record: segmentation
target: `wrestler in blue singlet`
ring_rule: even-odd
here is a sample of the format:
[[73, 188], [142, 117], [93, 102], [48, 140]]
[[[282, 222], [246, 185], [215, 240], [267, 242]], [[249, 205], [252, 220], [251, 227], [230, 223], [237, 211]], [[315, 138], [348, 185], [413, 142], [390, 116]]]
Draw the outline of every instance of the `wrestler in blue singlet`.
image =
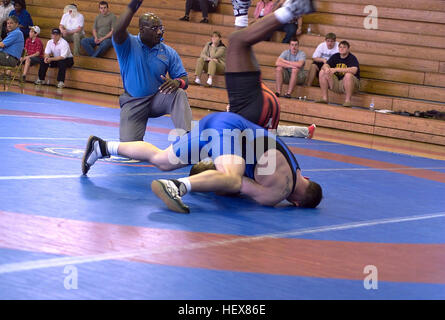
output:
[[[219, 155], [228, 154], [235, 154], [241, 156], [246, 162], [246, 166], [244, 176], [254, 179], [254, 171], [258, 160], [264, 152], [270, 149], [276, 149], [284, 155], [291, 169], [293, 176], [293, 182], [295, 187], [297, 175], [296, 172], [300, 168], [298, 163], [293, 154], [282, 140], [267, 130], [247, 120], [243, 117], [237, 114], [229, 112], [216, 112], [208, 115], [199, 121], [199, 129], [192, 129], [192, 131], [178, 139], [173, 145], [176, 156], [186, 163], [193, 164], [202, 160], [208, 156], [214, 159]], [[263, 144], [258, 144], [261, 138]], [[246, 132], [252, 133], [246, 136]]]

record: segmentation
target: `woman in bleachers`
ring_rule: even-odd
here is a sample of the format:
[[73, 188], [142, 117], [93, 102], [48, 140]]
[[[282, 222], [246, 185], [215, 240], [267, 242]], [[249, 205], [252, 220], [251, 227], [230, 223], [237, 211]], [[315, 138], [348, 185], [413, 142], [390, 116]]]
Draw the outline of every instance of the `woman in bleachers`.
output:
[[221, 35], [218, 31], [214, 31], [210, 42], [206, 43], [201, 53], [200, 57], [197, 61], [195, 72], [195, 83], [199, 85], [201, 82], [200, 77], [203, 71], [208, 72], [208, 79], [205, 86], [212, 86], [213, 82], [213, 76], [216, 74], [224, 74], [225, 70], [225, 63], [226, 47], [221, 40]]
[[10, 12], [9, 16], [16, 15], [19, 20], [19, 27], [23, 34], [25, 41], [29, 36], [29, 27], [34, 25], [31, 16], [27, 10], [26, 9], [26, 4], [25, 0], [15, 0], [14, 3], [14, 7], [15, 9]]

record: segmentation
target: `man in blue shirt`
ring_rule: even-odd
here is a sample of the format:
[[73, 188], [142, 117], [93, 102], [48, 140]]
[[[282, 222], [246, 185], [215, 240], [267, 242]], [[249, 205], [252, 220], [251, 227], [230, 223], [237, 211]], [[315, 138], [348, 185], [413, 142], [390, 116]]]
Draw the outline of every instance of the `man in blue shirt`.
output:
[[[161, 20], [155, 14], [149, 13], [141, 15], [139, 19], [139, 32], [137, 36], [129, 34], [127, 30], [132, 18], [142, 3], [142, 0], [132, 0], [124, 13], [120, 15], [113, 32], [112, 41], [116, 52], [125, 91], [120, 97], [121, 114], [120, 121], [120, 141], [139, 141], [143, 140], [148, 119], [161, 116], [167, 114], [171, 114], [171, 118], [175, 127], [190, 132], [192, 116], [190, 107], [185, 90], [188, 85], [188, 77], [181, 60], [176, 51], [162, 42], [162, 37], [164, 30]], [[167, 71], [170, 78], [166, 77]]]
[[13, 67], [17, 65], [19, 61], [23, 51], [24, 47], [24, 38], [22, 33], [18, 27], [19, 25], [18, 18], [14, 16], [10, 16], [7, 21], [7, 29], [8, 33], [6, 38], [0, 43], [0, 65], [5, 66], [9, 66]]

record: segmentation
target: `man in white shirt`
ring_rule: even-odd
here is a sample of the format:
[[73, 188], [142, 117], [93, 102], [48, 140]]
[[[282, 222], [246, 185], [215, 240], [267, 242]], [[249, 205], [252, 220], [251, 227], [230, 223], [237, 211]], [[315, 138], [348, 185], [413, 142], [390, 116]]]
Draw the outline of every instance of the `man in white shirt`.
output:
[[339, 43], [336, 40], [336, 35], [333, 33], [328, 33], [325, 37], [325, 41], [319, 44], [313, 54], [312, 59], [313, 57], [313, 62], [310, 67], [307, 78], [305, 86], [311, 86], [316, 76], [318, 77], [320, 71], [322, 67], [332, 55], [339, 52], [338, 47]]
[[52, 36], [51, 37], [52, 39], [48, 41], [44, 53], [44, 57], [45, 58], [41, 59], [39, 71], [38, 76], [39, 77], [34, 83], [38, 85], [43, 84], [48, 68], [50, 67], [59, 69], [57, 77], [58, 84], [57, 85], [58, 88], [63, 88], [65, 79], [66, 69], [72, 67], [74, 63], [73, 56], [70, 50], [69, 44], [66, 40], [61, 37], [61, 29], [56, 28], [51, 31]]
[[62, 33], [63, 38], [68, 41], [74, 43], [74, 47], [73, 54], [76, 56], [80, 54], [80, 46], [81, 40], [84, 36], [84, 16], [77, 11], [77, 7], [74, 3], [66, 6], [64, 10], [64, 14], [61, 19], [59, 27]]
[[0, 40], [5, 38], [7, 34], [6, 26], [6, 22], [9, 16], [9, 14], [13, 9], [14, 11], [14, 5], [9, 1], [11, 0], [2, 0], [0, 4], [0, 29], [1, 31]]

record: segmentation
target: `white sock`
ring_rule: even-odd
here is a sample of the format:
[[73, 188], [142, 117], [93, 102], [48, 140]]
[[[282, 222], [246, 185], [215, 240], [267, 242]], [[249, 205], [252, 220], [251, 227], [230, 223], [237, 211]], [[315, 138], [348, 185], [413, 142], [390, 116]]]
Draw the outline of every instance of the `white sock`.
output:
[[207, 81], [208, 86], [209, 85], [212, 85], [212, 78], [209, 77]]
[[285, 7], [281, 7], [275, 11], [274, 10], [274, 14], [277, 19], [281, 24], [285, 24], [290, 22], [294, 17], [291, 11], [289, 10]]
[[186, 178], [182, 178], [176, 179], [180, 182], [184, 184], [186, 188], [186, 192], [184, 194], [188, 192], [192, 191], [191, 183], [190, 183], [189, 179], [185, 177]]
[[107, 141], [106, 146], [107, 146], [107, 150], [110, 155], [118, 155], [118, 149], [120, 142], [118, 141]]
[[196, 77], [195, 82], [196, 83], [200, 84], [201, 82], [199, 77]]

